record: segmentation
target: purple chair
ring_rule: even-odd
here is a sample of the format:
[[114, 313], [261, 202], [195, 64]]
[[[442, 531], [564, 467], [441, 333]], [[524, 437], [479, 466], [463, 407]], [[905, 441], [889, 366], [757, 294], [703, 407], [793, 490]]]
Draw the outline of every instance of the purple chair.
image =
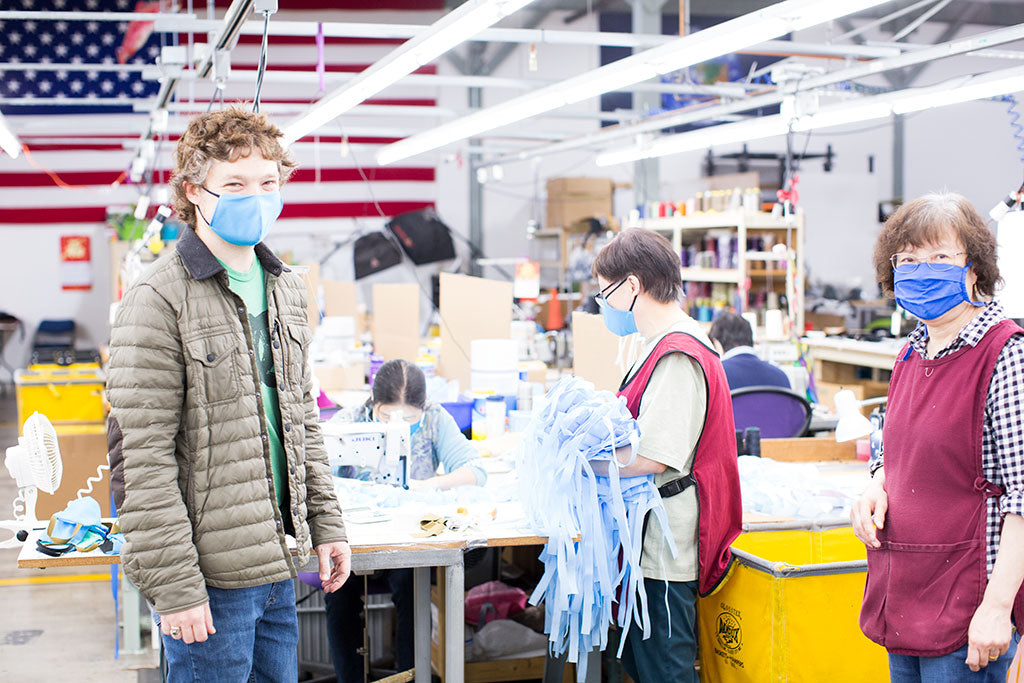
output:
[[752, 386], [735, 389], [731, 392], [736, 430], [744, 430], [749, 427], [760, 428], [761, 438], [790, 438], [803, 436], [807, 433], [812, 413], [812, 406], [805, 397], [789, 389], [776, 386]]

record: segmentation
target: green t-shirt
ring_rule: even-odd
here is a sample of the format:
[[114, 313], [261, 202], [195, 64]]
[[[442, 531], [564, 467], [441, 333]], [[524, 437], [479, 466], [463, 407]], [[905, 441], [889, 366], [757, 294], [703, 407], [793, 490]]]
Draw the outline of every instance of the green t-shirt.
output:
[[278, 506], [283, 512], [288, 495], [286, 471], [286, 459], [281, 432], [281, 416], [270, 339], [265, 279], [263, 269], [258, 258], [254, 258], [253, 263], [248, 272], [244, 273], [234, 270], [221, 262], [228, 274], [230, 290], [243, 300], [248, 313], [257, 369], [260, 378], [259, 385], [268, 432], [274, 487]]

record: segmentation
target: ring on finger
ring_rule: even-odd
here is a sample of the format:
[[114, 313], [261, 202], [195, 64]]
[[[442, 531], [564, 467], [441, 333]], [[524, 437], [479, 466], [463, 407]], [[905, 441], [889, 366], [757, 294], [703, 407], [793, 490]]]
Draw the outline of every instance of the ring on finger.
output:
[[994, 661], [998, 660], [999, 656], [999, 654], [998, 653], [994, 654], [990, 653], [988, 659], [989, 657], [989, 661]]
[[174, 639], [179, 639], [181, 636], [181, 631], [180, 627], [176, 626], [172, 626], [170, 629], [170, 636]]

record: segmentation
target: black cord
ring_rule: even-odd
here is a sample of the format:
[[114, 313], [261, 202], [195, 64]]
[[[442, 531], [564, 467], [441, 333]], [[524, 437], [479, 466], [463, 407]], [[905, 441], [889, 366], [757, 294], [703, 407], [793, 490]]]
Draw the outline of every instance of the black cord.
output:
[[[467, 362], [471, 361], [469, 354], [457, 340], [449, 325], [440, 311], [439, 305], [434, 305], [433, 295], [423, 284], [414, 265], [406, 258], [403, 247], [389, 230], [385, 230], [381, 233], [400, 250], [402, 256], [401, 261], [410, 271], [413, 278], [423, 295], [430, 303], [433, 310], [437, 312], [438, 320], [448, 331], [454, 343]], [[389, 218], [383, 210], [376, 198], [371, 182], [366, 175], [363, 168], [356, 155], [350, 145], [349, 152], [352, 156], [355, 167], [366, 186], [372, 201], [380, 217], [385, 220]], [[343, 140], [346, 136], [339, 118], [339, 127]], [[450, 229], [448, 234], [455, 234]]]
[[208, 114], [212, 109], [213, 103], [217, 98], [218, 94], [221, 90], [221, 86], [219, 81], [215, 86], [215, 91], [211, 94], [206, 111]]
[[268, 47], [268, 39], [270, 12], [264, 12], [264, 26], [261, 47], [256, 85], [256, 89], [253, 104], [253, 112], [257, 114], [260, 110], [260, 97], [263, 79], [266, 68]]

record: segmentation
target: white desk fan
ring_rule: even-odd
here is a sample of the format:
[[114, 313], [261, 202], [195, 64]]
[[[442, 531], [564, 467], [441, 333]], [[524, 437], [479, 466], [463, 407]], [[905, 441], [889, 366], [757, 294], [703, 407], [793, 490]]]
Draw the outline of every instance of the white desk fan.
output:
[[[27, 419], [23, 427], [23, 436], [19, 438], [18, 444], [6, 450], [5, 465], [19, 487], [19, 492], [14, 501], [14, 520], [0, 520], [0, 529], [7, 529], [16, 533], [30, 530], [40, 524], [35, 512], [38, 489], [53, 495], [60, 485], [62, 477], [62, 464], [55, 430], [47, 418], [37, 412]], [[15, 537], [0, 542], [0, 547], [17, 547], [24, 539]]]

